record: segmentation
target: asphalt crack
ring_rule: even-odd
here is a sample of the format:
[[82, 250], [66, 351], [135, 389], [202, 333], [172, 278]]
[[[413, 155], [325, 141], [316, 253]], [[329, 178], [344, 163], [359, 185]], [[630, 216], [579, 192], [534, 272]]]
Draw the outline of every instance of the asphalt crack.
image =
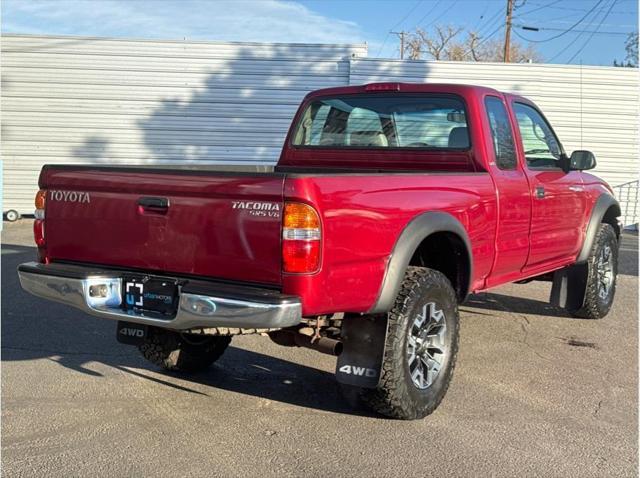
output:
[[531, 324], [528, 318], [524, 315], [511, 310], [503, 304], [498, 301], [497, 299], [492, 302], [503, 310], [501, 311], [507, 312], [509, 316], [519, 322], [521, 329], [523, 333], [523, 336], [520, 342], [530, 349], [535, 355], [544, 360], [548, 361], [552, 361], [552, 359], [543, 355], [533, 346], [528, 342], [529, 331], [529, 327]]

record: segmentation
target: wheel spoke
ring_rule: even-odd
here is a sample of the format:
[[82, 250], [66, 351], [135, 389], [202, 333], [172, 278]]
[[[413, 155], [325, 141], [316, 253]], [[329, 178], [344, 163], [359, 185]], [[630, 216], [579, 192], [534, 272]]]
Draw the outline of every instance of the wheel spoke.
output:
[[415, 368], [412, 373], [412, 378], [415, 384], [416, 384], [421, 388], [423, 388], [424, 384], [424, 375], [423, 371], [422, 366], [419, 362], [418, 364]]
[[443, 310], [437, 308], [433, 301], [423, 305], [420, 312], [415, 317], [409, 329], [406, 344], [407, 362], [412, 381], [417, 388], [426, 389], [433, 383], [441, 369], [446, 352], [445, 341], [446, 318]]

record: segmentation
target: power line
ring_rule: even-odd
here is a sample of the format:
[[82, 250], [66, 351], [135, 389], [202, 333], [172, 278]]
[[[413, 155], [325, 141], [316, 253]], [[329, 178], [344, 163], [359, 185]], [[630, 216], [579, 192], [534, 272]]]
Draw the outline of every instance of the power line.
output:
[[515, 17], [525, 23], [558, 23], [571, 24], [571, 21], [565, 21], [570, 18], [575, 19], [575, 12], [573, 12], [559, 17], [555, 17], [551, 19], [541, 18], [525, 18], [517, 14]]
[[[570, 43], [562, 47], [549, 61], [550, 63], [556, 59], [561, 56], [567, 51], [582, 37], [584, 32], [582, 30]], [[604, 11], [604, 6], [598, 10], [593, 18], [594, 21], [597, 20], [599, 14]]]
[[[549, 62], [553, 62], [564, 54], [576, 43], [583, 37], [584, 33], [583, 31], [577, 35], [570, 43], [564, 46], [554, 55], [549, 59]], [[604, 12], [605, 7], [601, 7], [598, 11], [593, 19], [595, 22], [600, 13]]]
[[504, 28], [504, 24], [500, 24], [497, 28], [493, 30], [490, 34], [483, 39], [476, 45], [469, 49], [465, 52], [464, 51], [463, 56], [473, 52], [474, 48], [476, 48], [480, 46], [490, 39], [497, 33]]
[[[549, 7], [553, 8], [553, 4], [554, 5], [559, 3], [564, 0], [555, 0], [553, 1], [542, 5], [537, 8], [530, 10], [522, 12], [522, 14], [526, 14], [535, 12]], [[533, 3], [530, 5], [541, 5], [539, 4]]]
[[[586, 30], [582, 30], [574, 29], [571, 33], [589, 33], [611, 35], [627, 35], [632, 32], [608, 31]], [[545, 27], [535, 28], [535, 31], [564, 31], [564, 29], [560, 28]], [[523, 25], [514, 25], [514, 26], [525, 29], [529, 30], [529, 28], [523, 28]], [[519, 34], [520, 38], [527, 40], [520, 35]]]
[[570, 63], [574, 60], [577, 55], [581, 53], [591, 40], [595, 34], [597, 32], [604, 21], [608, 17], [612, 10], [614, 5], [617, 3], [617, 0], [613, 0], [610, 6], [605, 15], [596, 29], [588, 38], [587, 40], [579, 50], [570, 58], [569, 63]]
[[[552, 24], [556, 23], [567, 24], [572, 23], [570, 22], [549, 20], [539, 19], [534, 20], [526, 21], [523, 20], [523, 23], [517, 26], [524, 26], [523, 24], [532, 24], [539, 23]], [[626, 28], [637, 29], [637, 25], [631, 24], [608, 23], [601, 25], [607, 27]], [[540, 27], [535, 30], [554, 30], [559, 31], [564, 30], [564, 28], [556, 27], [557, 28], [549, 27]], [[584, 26], [586, 28], [597, 25], [597, 22], [594, 21], [589, 23], [585, 23]], [[600, 12], [604, 11], [604, 7], [598, 11]]]
[[[503, 11], [503, 7], [501, 6], [495, 14], [488, 20], [487, 19], [486, 23], [476, 32], [479, 36], [485, 31], [489, 29], [486, 27], [490, 27], [493, 26], [494, 22], [502, 15]], [[500, 26], [502, 26], [502, 23], [500, 23]]]
[[432, 25], [441, 18], [453, 8], [459, 0], [454, 0], [443, 12], [428, 24], [424, 27], [425, 30], [430, 26]]
[[[561, 6], [554, 6], [557, 4], [562, 2], [564, 0], [556, 0], [545, 5], [535, 2], [529, 4], [531, 5], [535, 5], [540, 7], [523, 13], [529, 13], [540, 10], [544, 8], [550, 8], [560, 10], [572, 11], [579, 12], [584, 12], [588, 10], [587, 8], [581, 8]], [[636, 11], [623, 11], [621, 12], [612, 12], [618, 14], [625, 14], [636, 15], [639, 13]], [[634, 0], [632, 1], [638, 1]]]
[[395, 29], [403, 23], [424, 1], [425, 0], [419, 0], [414, 6], [414, 7], [410, 9], [408, 13], [395, 25], [391, 28], [391, 31]]
[[564, 30], [560, 33], [551, 37], [545, 39], [539, 40], [531, 39], [518, 35], [523, 40], [535, 43], [540, 43], [554, 40], [570, 32], [581, 23], [604, 1], [602, 0], [598, 0], [596, 4], [583, 16], [580, 19], [567, 29]]
[[414, 27], [413, 30], [417, 29], [417, 28], [430, 14], [436, 10], [438, 6], [442, 3], [443, 0], [439, 0], [434, 4], [435, 5], [426, 12], [418, 21]]
[[[424, 0], [418, 0], [414, 6], [414, 7], [410, 9], [406, 15], [397, 23], [389, 30], [393, 30], [396, 28], [405, 21], [416, 8], [423, 3]], [[381, 54], [391, 33], [391, 31], [388, 31], [382, 44], [378, 52], [377, 57], [380, 57]]]
[[484, 17], [487, 12], [489, 8], [489, 3], [487, 2], [483, 11], [481, 15], [480, 16], [479, 20], [476, 24], [471, 31], [473, 31], [477, 30], [480, 25], [483, 21]]

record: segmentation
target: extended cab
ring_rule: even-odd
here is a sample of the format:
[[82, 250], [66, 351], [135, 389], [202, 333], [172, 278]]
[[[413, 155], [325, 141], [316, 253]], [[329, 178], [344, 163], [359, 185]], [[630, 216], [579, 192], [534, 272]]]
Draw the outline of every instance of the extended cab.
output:
[[380, 413], [404, 419], [420, 418], [432, 412], [442, 400], [452, 376], [458, 345], [458, 306], [469, 294], [506, 283], [533, 280], [553, 280], [550, 301], [580, 317], [596, 319], [606, 316], [614, 299], [621, 209], [605, 182], [582, 171], [596, 166], [592, 153], [576, 150], [569, 157], [542, 112], [528, 99], [487, 88], [463, 85], [382, 83], [315, 91], [307, 95], [296, 114], [275, 170], [269, 173], [221, 172], [209, 170], [94, 166], [45, 166], [41, 172], [34, 229], [39, 259], [18, 267], [22, 287], [35, 295], [74, 306], [90, 314], [116, 320], [118, 340], [137, 345], [148, 360], [170, 370], [191, 371], [207, 367], [223, 353], [234, 334], [264, 333], [281, 345], [309, 347], [338, 356], [336, 373], [339, 382], [356, 388], [363, 401]]

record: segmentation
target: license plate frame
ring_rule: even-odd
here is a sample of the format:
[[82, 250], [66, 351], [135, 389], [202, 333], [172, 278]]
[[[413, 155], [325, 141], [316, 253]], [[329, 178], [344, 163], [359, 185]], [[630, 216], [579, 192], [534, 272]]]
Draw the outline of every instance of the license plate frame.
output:
[[122, 308], [125, 312], [148, 311], [170, 318], [176, 315], [179, 296], [178, 284], [177, 280], [147, 275], [128, 274], [122, 277]]

